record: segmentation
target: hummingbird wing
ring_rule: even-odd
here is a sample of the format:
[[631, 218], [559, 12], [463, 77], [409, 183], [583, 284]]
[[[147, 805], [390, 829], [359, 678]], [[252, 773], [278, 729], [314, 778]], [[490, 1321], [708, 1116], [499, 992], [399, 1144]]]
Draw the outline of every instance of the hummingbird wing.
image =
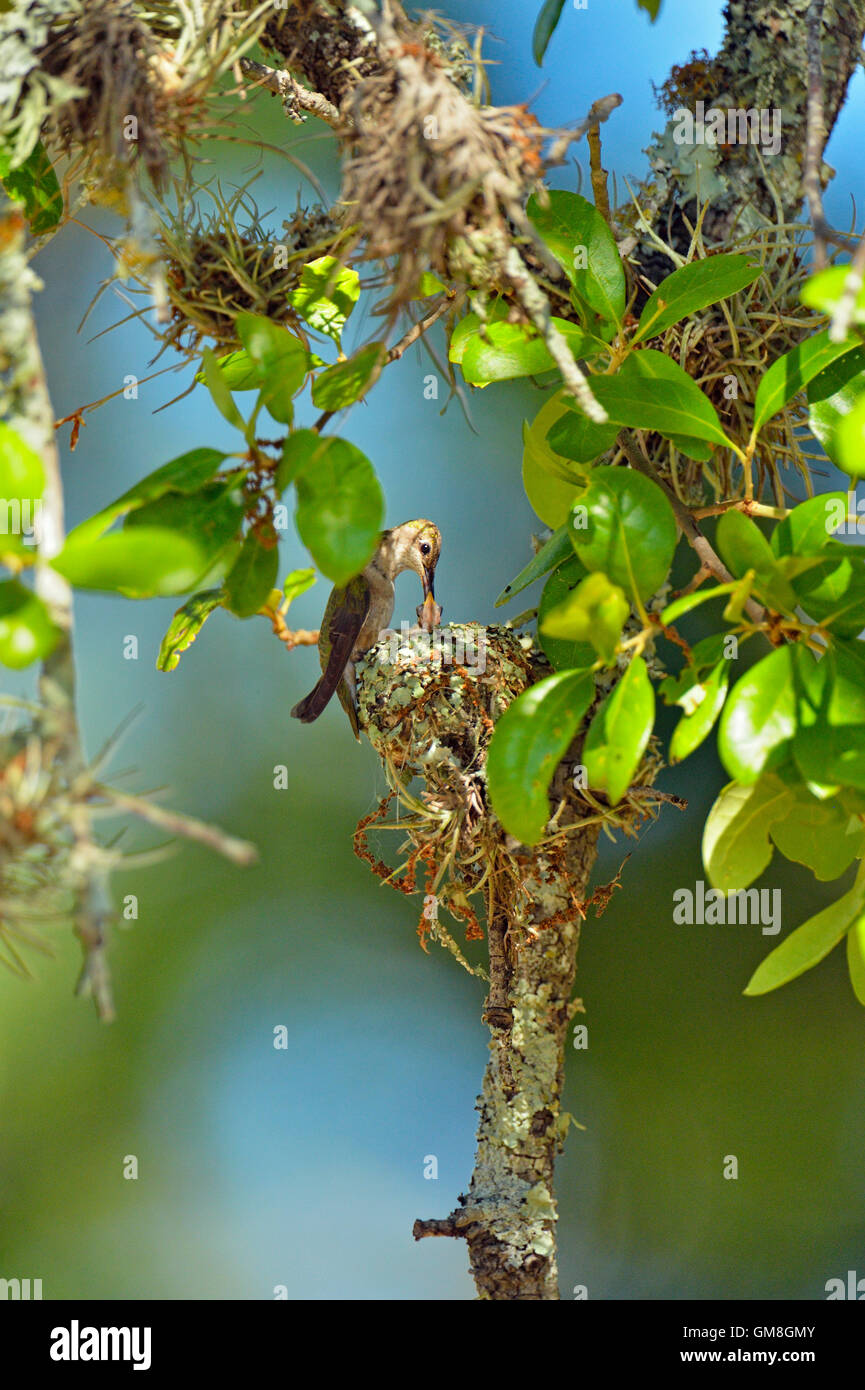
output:
[[342, 681], [369, 610], [370, 602], [369, 584], [359, 575], [343, 589], [335, 589], [324, 613], [322, 629], [327, 645], [320, 640], [321, 657], [327, 649], [327, 659], [321, 677], [311, 692], [291, 710], [291, 714], [304, 722], [312, 722], [319, 717]]

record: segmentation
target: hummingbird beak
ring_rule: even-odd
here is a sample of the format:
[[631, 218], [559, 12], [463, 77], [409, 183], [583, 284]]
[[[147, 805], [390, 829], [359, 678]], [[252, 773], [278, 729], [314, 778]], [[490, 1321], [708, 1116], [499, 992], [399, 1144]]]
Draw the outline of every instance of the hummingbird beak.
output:
[[434, 573], [424, 568], [422, 576], [422, 585], [425, 598], [429, 597], [434, 599]]

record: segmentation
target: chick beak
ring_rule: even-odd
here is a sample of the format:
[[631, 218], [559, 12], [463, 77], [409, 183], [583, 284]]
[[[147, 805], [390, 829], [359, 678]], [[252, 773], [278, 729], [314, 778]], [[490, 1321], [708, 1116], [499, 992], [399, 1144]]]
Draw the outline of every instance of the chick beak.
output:
[[418, 606], [416, 612], [421, 628], [428, 632], [433, 632], [440, 623], [442, 614], [442, 609], [437, 603], [434, 596], [434, 573], [424, 570], [422, 581], [425, 598], [423, 604]]

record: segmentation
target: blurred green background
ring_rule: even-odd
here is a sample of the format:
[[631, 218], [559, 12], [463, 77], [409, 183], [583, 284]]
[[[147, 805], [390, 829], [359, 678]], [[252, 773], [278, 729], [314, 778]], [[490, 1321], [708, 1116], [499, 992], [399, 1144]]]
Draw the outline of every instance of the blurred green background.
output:
[[[42, 1278], [45, 1298], [271, 1298], [277, 1284], [297, 1298], [464, 1299], [474, 1296], [461, 1243], [411, 1240], [413, 1218], [446, 1215], [471, 1176], [477, 1092], [486, 1057], [482, 986], [436, 948], [424, 956], [414, 933], [421, 904], [381, 887], [351, 850], [351, 831], [386, 789], [370, 746], [357, 747], [337, 704], [310, 728], [288, 718], [318, 670], [313, 651], [286, 653], [260, 618], [242, 624], [219, 612], [171, 676], [156, 672], [153, 661], [174, 602], [133, 603], [89, 595], [76, 603], [82, 721], [91, 753], [140, 704], [112, 768], [119, 785], [138, 791], [168, 784], [171, 803], [258, 843], [260, 864], [243, 872], [188, 844], [160, 866], [118, 875], [115, 894], [136, 893], [140, 917], [115, 932], [110, 950], [119, 1020], [107, 1028], [71, 993], [79, 964], [77, 944], [63, 937], [28, 985], [0, 974], [0, 1277]], [[671, 893], [701, 877], [700, 826], [724, 778], [711, 745], [660, 781], [690, 799], [686, 815], [667, 809], [641, 842], [604, 846], [594, 881], [607, 881], [634, 849], [606, 915], [585, 925], [578, 976], [590, 1046], [569, 1055], [566, 1106], [585, 1129], [572, 1129], [558, 1172], [562, 1295], [585, 1283], [591, 1298], [823, 1298], [826, 1280], [863, 1266], [864, 1016], [852, 997], [841, 952], [778, 994], [747, 1000], [740, 991], [774, 941], [754, 927], [674, 927]], [[494, 386], [470, 397], [473, 431], [457, 404], [423, 398], [430, 360], [413, 348], [341, 427], [372, 458], [386, 491], [388, 524], [423, 514], [437, 519], [446, 537], [436, 590], [447, 619], [494, 620], [493, 598], [528, 556], [534, 519], [520, 486], [520, 426], [543, 399], [533, 387]], [[667, 0], [654, 28], [631, 0], [566, 9], [541, 74], [529, 57], [536, 2], [478, 0], [438, 8], [491, 29], [493, 99], [505, 104], [531, 98], [543, 123], [576, 121], [596, 97], [619, 90], [626, 102], [604, 129], [605, 162], [619, 177], [640, 178], [650, 131], [661, 123], [650, 89], [693, 49], [718, 45], [721, 5]], [[39, 255], [38, 321], [57, 417], [147, 373], [155, 342], [138, 322], [92, 337], [129, 311], [109, 288], [80, 333], [81, 316], [112, 263], [100, 240], [73, 223]], [[161, 463], [198, 444], [233, 447], [231, 432], [200, 389], [159, 414], [151, 413], [190, 381], [188, 368], [89, 414], [76, 453], [63, 455], [69, 522], [73, 525]], [[251, 130], [307, 160], [332, 194], [338, 184], [332, 137], [315, 122], [295, 131], [266, 97], [244, 116]], [[830, 215], [847, 226], [851, 194], [862, 185], [862, 73], [858, 74], [827, 157], [840, 171], [828, 202]], [[784, 931], [840, 893], [777, 858], [760, 885], [783, 889]], [[268, 157], [253, 194], [275, 227], [312, 193], [286, 161]], [[255, 170], [251, 149], [223, 144], [206, 150], [226, 188]], [[316, 627], [328, 588], [321, 582], [292, 608], [293, 625]], [[402, 578], [395, 618], [413, 618], [417, 583]], [[307, 560], [292, 531], [283, 536], [282, 573]], [[273, 790], [275, 765], [288, 765], [290, 789]], [[367, 307], [347, 345], [374, 330]], [[124, 637], [139, 637], [140, 659], [124, 660]], [[124, 1156], [138, 1157], [138, 1181], [123, 1180]], [[725, 1155], [738, 1157], [738, 1180], [723, 1180]], [[438, 1180], [423, 1179], [425, 1155], [438, 1157]], [[288, 1028], [288, 1050], [274, 1050], [273, 1029]], [[576, 188], [577, 169], [566, 167], [556, 182]], [[159, 838], [133, 829], [130, 848]]]

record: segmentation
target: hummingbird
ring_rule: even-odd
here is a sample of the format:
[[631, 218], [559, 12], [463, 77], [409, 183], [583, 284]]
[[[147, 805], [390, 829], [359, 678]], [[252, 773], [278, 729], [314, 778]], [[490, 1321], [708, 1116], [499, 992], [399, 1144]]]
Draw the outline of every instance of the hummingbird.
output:
[[434, 576], [442, 545], [441, 533], [436, 525], [426, 519], [408, 521], [382, 533], [375, 553], [362, 572], [331, 592], [322, 620], [318, 645], [323, 674], [311, 692], [291, 710], [291, 715], [308, 724], [318, 718], [335, 692], [347, 714], [356, 738], [360, 738], [356, 704], [355, 661], [373, 646], [390, 623], [395, 602], [394, 581], [402, 571], [412, 570], [421, 578], [425, 599], [417, 610], [419, 621], [429, 631], [440, 621], [441, 611], [434, 598]]

